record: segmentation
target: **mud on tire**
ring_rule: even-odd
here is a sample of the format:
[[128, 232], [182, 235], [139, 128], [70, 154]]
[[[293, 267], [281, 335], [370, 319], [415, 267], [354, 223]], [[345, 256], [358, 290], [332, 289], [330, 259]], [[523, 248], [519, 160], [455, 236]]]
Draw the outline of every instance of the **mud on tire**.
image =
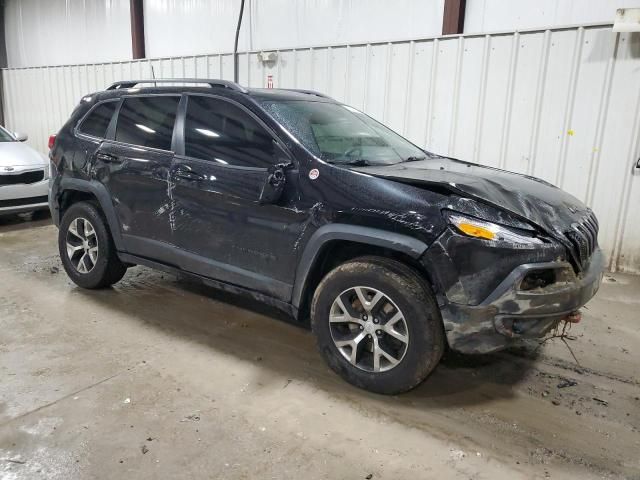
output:
[[[431, 289], [415, 270], [397, 261], [380, 257], [361, 257], [340, 265], [327, 274], [317, 287], [311, 305], [311, 325], [321, 354], [331, 368], [351, 384], [370, 391], [386, 394], [395, 394], [410, 390], [420, 384], [436, 367], [444, 351], [445, 339], [441, 315]], [[348, 340], [364, 336], [357, 345], [356, 360], [354, 365], [352, 346], [343, 346]], [[371, 308], [371, 315], [366, 315], [366, 304]], [[372, 306], [374, 301], [379, 306]], [[374, 357], [379, 357], [377, 364]]]
[[67, 274], [78, 286], [89, 289], [96, 289], [110, 286], [119, 281], [126, 274], [127, 267], [119, 259], [110, 233], [106, 221], [96, 206], [89, 202], [80, 202], [72, 205], [65, 213], [61, 222], [58, 234], [59, 251], [63, 266]]

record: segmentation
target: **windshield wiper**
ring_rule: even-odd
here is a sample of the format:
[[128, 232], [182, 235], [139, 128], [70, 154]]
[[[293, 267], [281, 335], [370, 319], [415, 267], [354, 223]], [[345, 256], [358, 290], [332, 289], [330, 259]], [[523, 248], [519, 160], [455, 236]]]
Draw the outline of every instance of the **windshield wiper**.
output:
[[371, 165], [367, 160], [363, 159], [351, 159], [353, 160], [345, 161], [339, 161], [327, 160], [327, 163], [338, 165], [360, 166], [371, 166]]
[[367, 160], [363, 159], [354, 159], [343, 163], [343, 164], [354, 166], [369, 166], [371, 165]]
[[404, 159], [404, 162], [409, 162], [425, 160], [426, 158], [426, 156], [411, 156]]

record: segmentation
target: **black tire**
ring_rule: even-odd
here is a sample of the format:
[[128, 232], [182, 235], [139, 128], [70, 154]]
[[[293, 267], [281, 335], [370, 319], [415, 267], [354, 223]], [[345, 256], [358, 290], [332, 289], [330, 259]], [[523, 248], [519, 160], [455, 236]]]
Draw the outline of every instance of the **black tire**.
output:
[[[67, 274], [76, 285], [88, 289], [96, 289], [108, 287], [118, 282], [126, 274], [127, 267], [118, 258], [114, 243], [105, 220], [101, 213], [93, 203], [87, 202], [74, 203], [65, 213], [60, 224], [58, 239], [59, 251], [63, 266]], [[67, 240], [69, 235], [69, 227], [76, 220], [82, 221], [84, 219], [88, 220], [93, 228], [97, 242], [97, 258], [91, 269], [86, 273], [81, 272], [74, 264], [67, 253]]]
[[[360, 388], [383, 394], [395, 394], [407, 391], [422, 383], [439, 363], [445, 348], [445, 336], [440, 312], [430, 287], [415, 270], [400, 262], [380, 257], [361, 257], [340, 265], [326, 275], [316, 289], [311, 306], [311, 325], [321, 354], [330, 367], [348, 382]], [[399, 362], [386, 371], [367, 371], [351, 363], [340, 351], [334, 342], [332, 334], [337, 327], [329, 322], [332, 305], [338, 296], [358, 286], [369, 287], [383, 293], [401, 312], [408, 341], [400, 350], [405, 352]], [[366, 350], [367, 345], [363, 344], [363, 355], [374, 355]], [[373, 338], [378, 332], [373, 332], [368, 341], [373, 342]], [[376, 342], [383, 342], [379, 334]], [[381, 325], [385, 321], [376, 319]], [[347, 330], [347, 335], [355, 333]], [[362, 326], [357, 326], [366, 333]]]

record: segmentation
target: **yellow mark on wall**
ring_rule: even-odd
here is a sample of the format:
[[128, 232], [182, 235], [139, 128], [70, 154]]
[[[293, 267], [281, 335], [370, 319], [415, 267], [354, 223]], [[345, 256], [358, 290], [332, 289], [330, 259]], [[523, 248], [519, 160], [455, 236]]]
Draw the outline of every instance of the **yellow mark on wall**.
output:
[[569, 129], [567, 132], [567, 133], [569, 136], [573, 136], [575, 133], [573, 129]]

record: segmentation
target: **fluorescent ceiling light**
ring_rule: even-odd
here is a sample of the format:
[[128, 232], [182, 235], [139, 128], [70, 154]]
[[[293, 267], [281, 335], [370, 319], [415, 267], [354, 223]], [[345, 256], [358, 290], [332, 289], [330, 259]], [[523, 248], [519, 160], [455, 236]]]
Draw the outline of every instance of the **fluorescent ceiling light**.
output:
[[141, 129], [142, 130], [147, 133], [151, 133], [155, 135], [156, 131], [144, 125], [140, 124], [135, 124], [137, 128]]
[[220, 137], [220, 135], [218, 133], [208, 129], [196, 128], [195, 130], [199, 133], [205, 136], [210, 137]]

